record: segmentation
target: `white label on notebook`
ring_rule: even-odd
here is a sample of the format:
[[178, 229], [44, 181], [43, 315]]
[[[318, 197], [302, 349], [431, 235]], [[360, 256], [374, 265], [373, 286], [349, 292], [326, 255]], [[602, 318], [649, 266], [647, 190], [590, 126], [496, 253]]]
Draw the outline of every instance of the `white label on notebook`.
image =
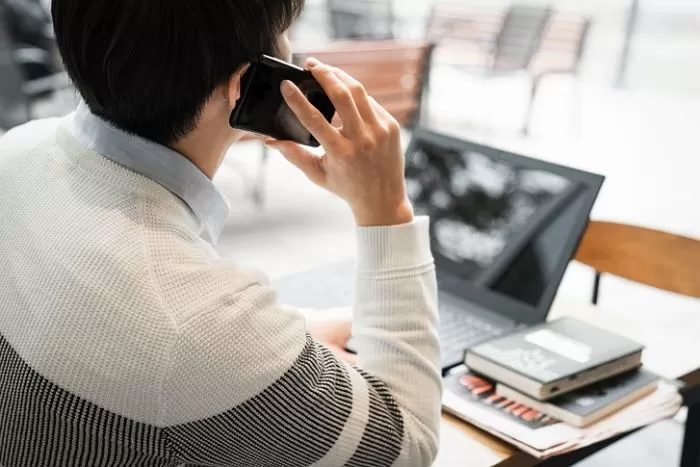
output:
[[588, 346], [565, 336], [548, 329], [541, 329], [525, 336], [525, 340], [533, 344], [558, 354], [564, 357], [582, 364], [587, 363], [591, 357], [592, 349]]

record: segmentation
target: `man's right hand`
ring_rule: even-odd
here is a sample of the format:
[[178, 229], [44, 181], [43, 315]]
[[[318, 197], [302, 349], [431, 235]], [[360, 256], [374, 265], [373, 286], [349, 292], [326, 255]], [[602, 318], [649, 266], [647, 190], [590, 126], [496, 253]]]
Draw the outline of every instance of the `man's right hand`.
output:
[[400, 127], [396, 120], [368, 94], [361, 84], [341, 70], [321, 63], [314, 59], [308, 59], [307, 66], [332, 101], [342, 122], [342, 128], [334, 128], [292, 82], [283, 82], [281, 90], [285, 100], [300, 121], [324, 148], [325, 154], [319, 157], [291, 141], [266, 140], [267, 145], [278, 150], [313, 182], [342, 198], [349, 204], [359, 226], [388, 226], [408, 223], [413, 220], [413, 209], [406, 195], [404, 172], [404, 159], [400, 138]]

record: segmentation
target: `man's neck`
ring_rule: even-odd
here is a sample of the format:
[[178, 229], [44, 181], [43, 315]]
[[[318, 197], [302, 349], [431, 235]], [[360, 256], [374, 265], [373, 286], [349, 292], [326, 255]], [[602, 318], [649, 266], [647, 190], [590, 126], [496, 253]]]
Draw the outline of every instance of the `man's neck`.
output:
[[197, 129], [196, 129], [185, 137], [171, 145], [171, 149], [175, 150], [191, 161], [195, 165], [208, 177], [212, 179], [223, 161], [227, 150], [233, 142], [232, 137], [232, 132], [225, 119], [213, 118], [210, 116], [204, 115], [200, 121]]

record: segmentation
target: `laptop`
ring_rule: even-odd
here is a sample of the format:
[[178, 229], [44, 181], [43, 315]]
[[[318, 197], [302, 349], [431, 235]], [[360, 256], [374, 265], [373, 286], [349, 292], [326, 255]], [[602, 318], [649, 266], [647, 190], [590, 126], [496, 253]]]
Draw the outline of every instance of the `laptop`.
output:
[[[417, 214], [431, 216], [431, 244], [436, 266], [439, 292], [440, 334], [443, 373], [462, 363], [465, 349], [489, 339], [545, 321], [567, 266], [575, 253], [587, 225], [590, 212], [604, 180], [602, 176], [534, 159], [422, 129], [416, 129], [406, 153], [406, 187]], [[286, 278], [276, 283], [280, 303], [311, 308], [326, 308], [351, 304], [354, 297], [354, 264], [344, 263]]]

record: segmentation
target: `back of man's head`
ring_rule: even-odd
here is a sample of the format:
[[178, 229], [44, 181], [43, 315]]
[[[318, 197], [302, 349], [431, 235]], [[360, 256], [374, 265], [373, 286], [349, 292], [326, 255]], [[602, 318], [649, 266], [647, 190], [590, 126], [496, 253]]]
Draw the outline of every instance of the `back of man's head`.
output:
[[305, 0], [53, 0], [52, 12], [57, 42], [67, 71], [84, 100], [93, 112], [120, 128], [162, 144], [171, 144], [191, 132], [196, 126], [201, 110], [217, 86], [225, 83], [242, 66], [263, 53], [274, 54], [277, 42], [298, 15]]

